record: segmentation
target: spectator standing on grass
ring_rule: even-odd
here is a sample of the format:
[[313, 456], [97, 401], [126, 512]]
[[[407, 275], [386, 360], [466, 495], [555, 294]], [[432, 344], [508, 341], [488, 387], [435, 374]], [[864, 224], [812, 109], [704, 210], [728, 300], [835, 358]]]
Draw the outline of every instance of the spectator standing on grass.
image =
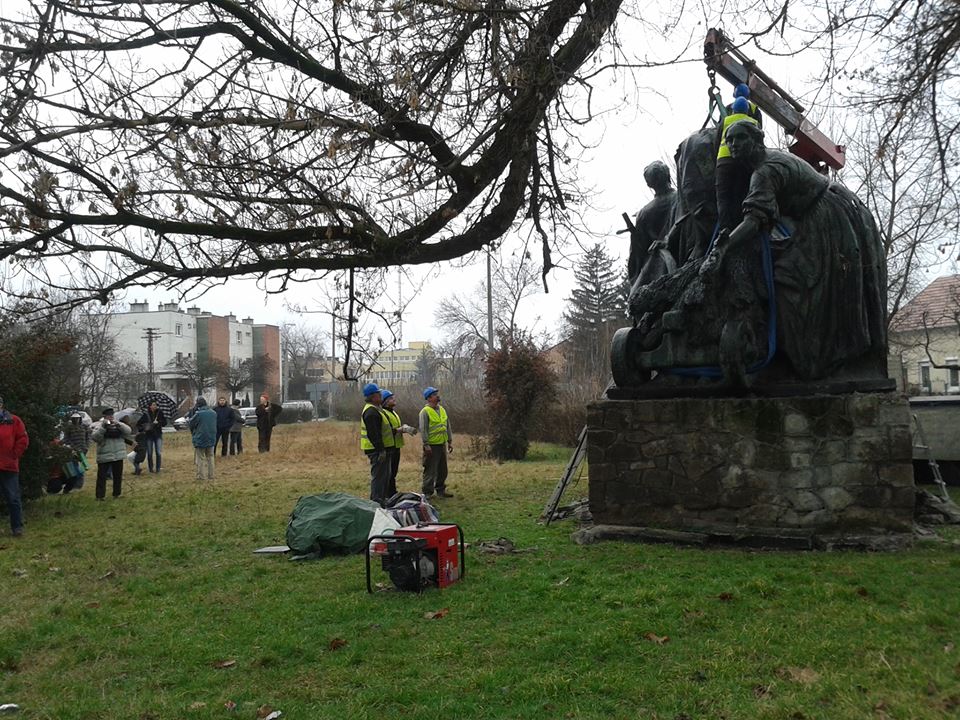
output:
[[142, 429], [145, 437], [146, 455], [149, 471], [158, 473], [161, 469], [162, 437], [162, 428], [166, 425], [167, 419], [157, 402], [153, 401], [149, 405], [146, 412], [142, 415], [138, 423], [138, 429]]
[[435, 493], [438, 497], [453, 498], [453, 494], [446, 492], [446, 481], [448, 474], [447, 454], [453, 452], [452, 433], [447, 413], [440, 403], [439, 391], [433, 387], [426, 387], [422, 393], [426, 403], [419, 415], [419, 427], [423, 444], [423, 468], [422, 491], [428, 498]]
[[231, 406], [232, 416], [232, 422], [229, 435], [229, 455], [236, 455], [242, 454], [242, 432], [245, 424], [245, 420], [239, 410], [240, 404], [240, 399], [234, 399]]
[[19, 477], [19, 461], [29, 445], [29, 438], [22, 420], [7, 410], [2, 397], [0, 397], [0, 489], [8, 510], [12, 534], [16, 537], [23, 535], [24, 528]]
[[192, 442], [195, 449], [195, 462], [198, 481], [214, 480], [214, 466], [215, 446], [217, 439], [217, 414], [208, 406], [205, 398], [201, 397], [197, 400], [195, 411], [189, 421], [189, 428], [192, 434]]
[[74, 412], [66, 420], [63, 429], [62, 445], [74, 451], [74, 460], [65, 466], [63, 491], [66, 493], [83, 487], [87, 465], [86, 455], [90, 447], [92, 432], [91, 428], [83, 422], [83, 416], [78, 412]]
[[368, 383], [362, 388], [365, 402], [361, 416], [360, 429], [360, 448], [367, 456], [370, 463], [370, 499], [383, 506], [389, 496], [387, 492], [391, 476], [391, 457], [390, 452], [395, 446], [392, 427], [386, 413], [381, 408], [382, 398], [380, 388], [374, 383]]
[[214, 409], [217, 417], [216, 436], [216, 440], [214, 448], [214, 453], [216, 453], [216, 445], [220, 445], [220, 453], [222, 457], [227, 455], [231, 429], [233, 425], [234, 415], [233, 408], [227, 402], [225, 397], [219, 397], [215, 408]]
[[270, 444], [273, 429], [282, 410], [281, 406], [275, 403], [271, 403], [268, 393], [263, 393], [260, 398], [260, 403], [256, 408], [258, 436], [258, 451], [262, 453], [270, 451]]
[[97, 462], [96, 499], [102, 502], [105, 498], [107, 477], [112, 478], [112, 494], [114, 498], [119, 498], [122, 492], [123, 462], [127, 454], [127, 444], [134, 442], [131, 427], [114, 419], [114, 410], [106, 407], [102, 413], [102, 418], [98, 426], [92, 433], [92, 439], [97, 445], [96, 458]]

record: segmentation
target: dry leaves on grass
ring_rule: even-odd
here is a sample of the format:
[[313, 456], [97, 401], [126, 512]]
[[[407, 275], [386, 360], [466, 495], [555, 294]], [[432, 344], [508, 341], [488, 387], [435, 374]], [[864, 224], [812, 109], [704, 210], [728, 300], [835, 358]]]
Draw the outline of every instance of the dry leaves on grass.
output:
[[213, 663], [213, 667], [217, 669], [224, 669], [229, 668], [235, 666], [237, 661], [233, 659], [227, 660], [220, 660]]
[[237, 703], [231, 700], [229, 700], [224, 703], [224, 707], [229, 711], [234, 712], [237, 708]]
[[769, 699], [771, 691], [770, 687], [766, 685], [756, 685], [753, 689], [753, 694], [757, 700], [764, 700]]
[[734, 599], [734, 595], [729, 592], [723, 592], [718, 595], [718, 599], [723, 602], [729, 602]]
[[669, 636], [659, 636], [652, 632], [646, 632], [642, 637], [647, 640], [657, 645], [663, 645], [670, 641]]
[[446, 616], [449, 612], [449, 608], [444, 608], [437, 611], [428, 612], [424, 614], [424, 619], [430, 620], [435, 619], [440, 619]]
[[329, 641], [328, 646], [329, 650], [334, 651], [338, 650], [348, 644], [347, 641], [341, 638], [334, 638]]
[[207, 706], [206, 702], [199, 701], [195, 701], [188, 706], [188, 709], [192, 711], [203, 709]]
[[779, 668], [775, 671], [777, 676], [781, 678], [806, 685], [810, 685], [820, 681], [820, 674], [808, 667], [799, 667], [787, 666]]

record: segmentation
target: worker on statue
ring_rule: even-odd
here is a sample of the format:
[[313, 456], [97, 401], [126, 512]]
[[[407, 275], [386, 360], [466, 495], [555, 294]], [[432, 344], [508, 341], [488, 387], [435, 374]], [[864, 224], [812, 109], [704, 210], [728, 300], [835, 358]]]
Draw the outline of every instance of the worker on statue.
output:
[[759, 127], [758, 121], [751, 116], [749, 102], [745, 97], [736, 97], [731, 107], [732, 112], [725, 117], [719, 127], [719, 137], [715, 176], [716, 199], [718, 216], [718, 229], [731, 231], [739, 225], [743, 217], [741, 207], [749, 188], [751, 169], [744, 163], [732, 157], [727, 141], [727, 132], [734, 123], [743, 122]]

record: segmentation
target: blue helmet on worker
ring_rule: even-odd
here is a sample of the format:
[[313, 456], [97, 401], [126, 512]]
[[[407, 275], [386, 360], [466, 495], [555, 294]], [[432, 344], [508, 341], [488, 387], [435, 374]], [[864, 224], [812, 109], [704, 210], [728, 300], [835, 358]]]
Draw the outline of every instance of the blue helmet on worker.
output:
[[376, 383], [368, 383], [363, 387], [362, 392], [365, 398], [368, 398], [373, 395], [381, 392], [380, 389]]
[[751, 93], [749, 87], [744, 83], [740, 83], [735, 86], [734, 92], [733, 94], [735, 98], [743, 97], [749, 99]]
[[436, 394], [439, 392], [437, 388], [431, 386], [423, 389], [423, 397], [426, 401], [432, 395]]
[[389, 398], [394, 396], [393, 392], [387, 389], [383, 389], [382, 391], [381, 389], [381, 401], [385, 401]]
[[732, 113], [737, 114], [748, 114], [750, 110], [750, 105], [746, 97], [738, 96], [731, 105]]

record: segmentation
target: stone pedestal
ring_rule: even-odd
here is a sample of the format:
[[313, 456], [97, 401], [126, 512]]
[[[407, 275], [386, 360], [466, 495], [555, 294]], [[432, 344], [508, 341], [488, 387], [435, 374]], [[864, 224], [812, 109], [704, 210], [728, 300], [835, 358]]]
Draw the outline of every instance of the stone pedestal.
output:
[[698, 531], [707, 528], [727, 526], [749, 531], [803, 530], [818, 534], [848, 534], [911, 531], [915, 498], [908, 402], [892, 393], [772, 398], [732, 398], [632, 400], [603, 400], [588, 406], [589, 505], [596, 523]]

